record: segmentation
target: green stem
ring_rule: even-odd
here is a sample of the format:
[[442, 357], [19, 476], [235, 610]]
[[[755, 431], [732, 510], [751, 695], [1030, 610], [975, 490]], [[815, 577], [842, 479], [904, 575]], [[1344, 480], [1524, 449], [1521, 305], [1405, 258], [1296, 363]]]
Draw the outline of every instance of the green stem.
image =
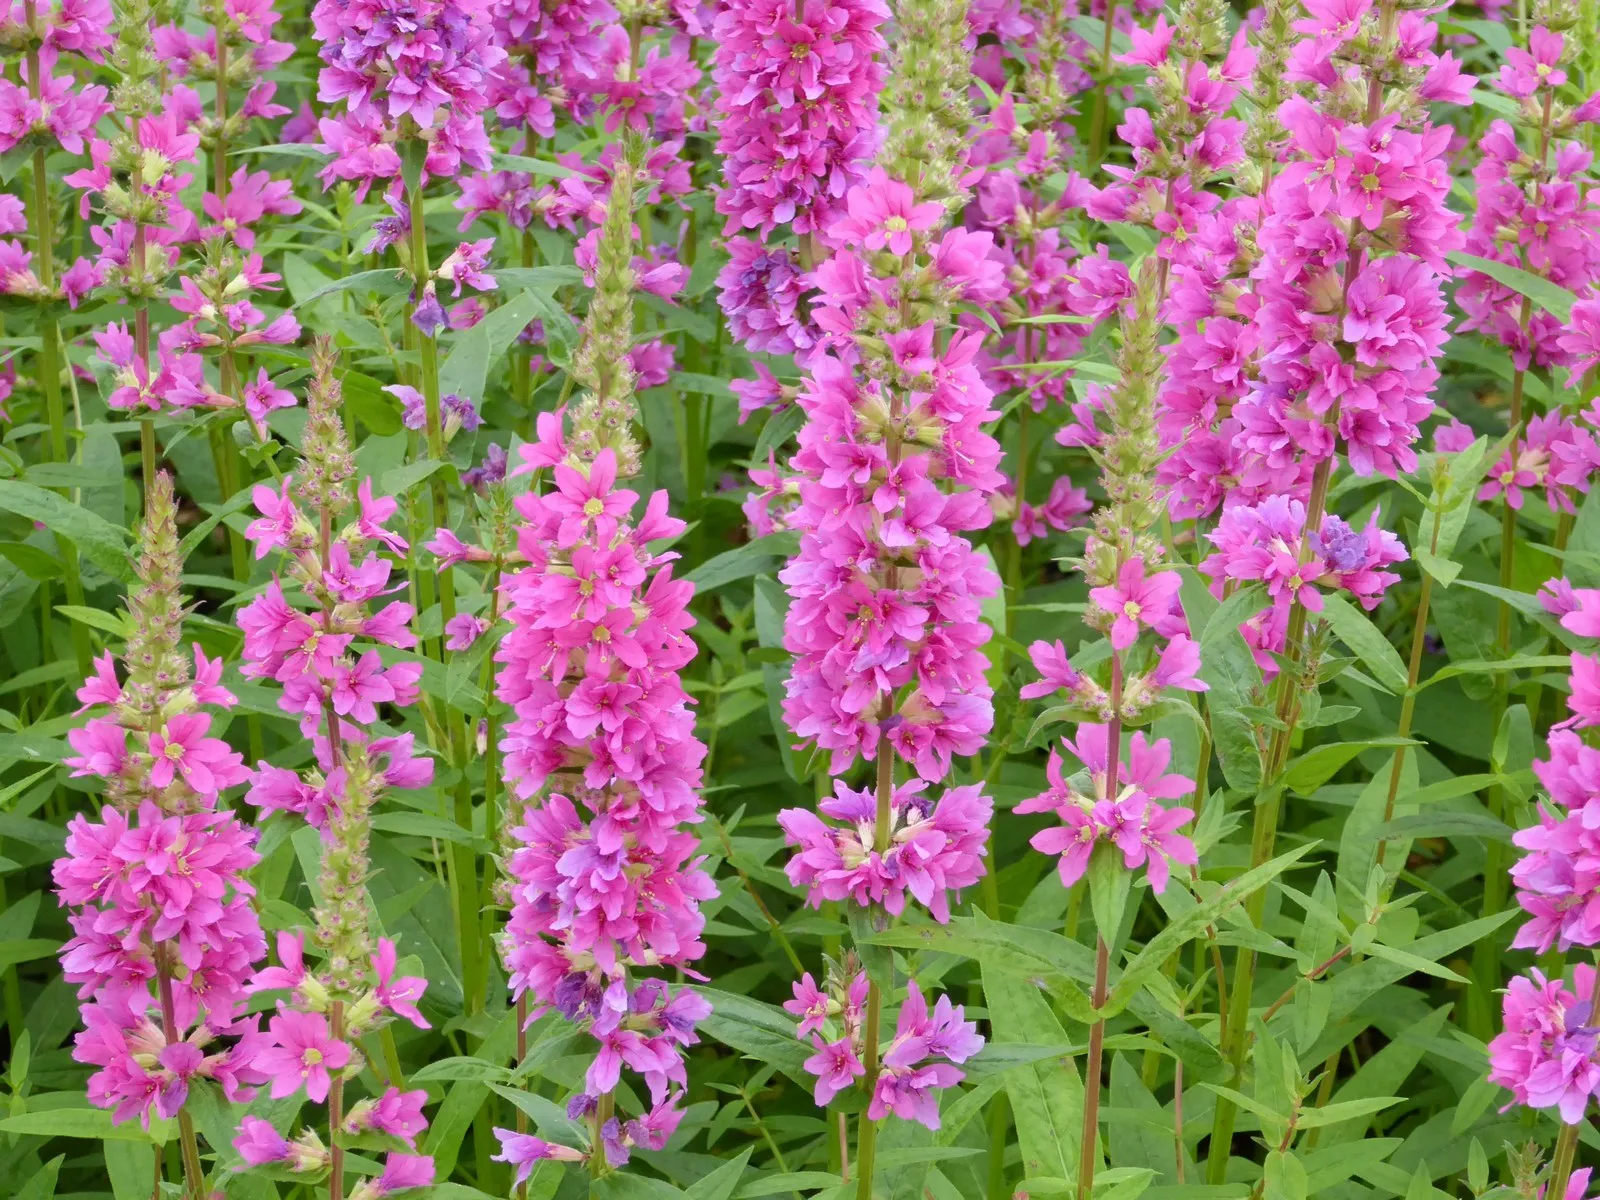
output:
[[614, 1107], [614, 1098], [612, 1093], [607, 1093], [599, 1097], [592, 1120], [592, 1136], [589, 1166], [591, 1179], [589, 1189], [590, 1200], [599, 1200], [598, 1180], [608, 1169], [602, 1136], [602, 1131], [613, 1115]]
[[990, 1104], [988, 1115], [989, 1155], [988, 1160], [987, 1200], [1010, 1200], [1013, 1194], [1007, 1185], [1005, 1156], [1009, 1141], [1010, 1119], [1010, 1108], [1007, 1094], [1001, 1090]]
[[1550, 1180], [1544, 1194], [1552, 1200], [1564, 1200], [1575, 1162], [1577, 1146], [1581, 1124], [1563, 1124], [1553, 1152]]
[[[437, 338], [416, 330], [420, 353], [420, 388], [425, 400], [426, 444], [430, 459], [443, 463], [446, 453], [442, 424]], [[415, 289], [419, 299], [430, 276], [423, 195], [419, 185], [410, 190], [411, 262]], [[431, 479], [432, 519], [436, 528], [446, 528], [448, 524], [448, 497], [442, 472], [436, 471]], [[445, 568], [438, 571], [441, 623], [448, 623], [456, 614], [455, 597], [451, 570]], [[445, 661], [444, 638], [441, 634], [437, 648], [438, 661]]]
[[[862, 1111], [858, 1125], [857, 1170], [857, 1200], [871, 1200], [874, 1177], [878, 1124], [867, 1116], [880, 1068], [878, 1046], [881, 1028], [883, 997], [879, 982], [869, 976], [869, 990], [864, 1028], [864, 1084], [869, 1106]], [[894, 783], [893, 752], [886, 739], [878, 747], [876, 808], [873, 846], [880, 855], [888, 848]], [[892, 698], [884, 697], [881, 716], [885, 719], [892, 713]]]
[[[1091, 1025], [1086, 1068], [1085, 1090], [1078, 1171], [1077, 1200], [1088, 1200], [1092, 1193], [1097, 1157], [1098, 1117], [1101, 1091], [1105, 1021], [1101, 1019]], [[1097, 1010], [1105, 1005], [1108, 985], [1109, 949], [1103, 933], [1097, 936], [1095, 977], [1091, 1002]]]
[[[65, 412], [61, 390], [61, 334], [52, 310], [41, 308], [38, 331], [40, 339], [39, 380], [44, 396], [49, 427], [51, 460], [64, 465], [70, 461]], [[34, 152], [31, 224], [35, 234], [35, 270], [46, 294], [54, 290], [53, 210], [50, 197], [45, 151], [41, 148]], [[63, 581], [69, 604], [82, 607], [84, 600], [77, 547], [70, 541], [58, 536], [56, 545], [61, 557]], [[77, 670], [86, 676], [92, 668], [92, 651], [87, 628], [76, 620], [69, 623]], [[29, 90], [37, 99], [40, 83], [40, 71], [37, 48], [29, 51]], [[65, 496], [70, 489], [57, 489]]]
[[[328, 1099], [330, 1147], [330, 1173], [328, 1187], [329, 1200], [344, 1200], [344, 1150], [341, 1143], [342, 1135], [340, 1128], [344, 1119], [343, 1102], [343, 1090], [344, 1084], [342, 1072], [333, 1072]], [[344, 1036], [344, 1004], [342, 1000], [334, 1000], [331, 1010], [331, 1033], [334, 1040], [342, 1040]]]
[[[204, 1170], [200, 1159], [197, 1139], [192, 1118], [185, 1105], [178, 1113], [181, 1152], [184, 1177], [184, 1190], [187, 1200], [201, 1200], [206, 1195]], [[163, 958], [158, 965], [158, 993], [162, 1015], [164, 1036], [169, 1045], [179, 1040], [179, 1030], [177, 1025], [170, 967]]]
[[[1401, 710], [1396, 733], [1401, 740], [1410, 736], [1431, 600], [1433, 576], [1423, 569], [1416, 613], [1414, 619], [1408, 667], [1407, 690], [1402, 699]], [[1400, 744], [1396, 749], [1386, 798], [1383, 820], [1385, 824], [1393, 819], [1403, 767], [1408, 747]], [[1430, 542], [1430, 555], [1437, 555], [1442, 519], [1442, 508], [1435, 507]], [[1376, 850], [1376, 865], [1384, 866], [1387, 844], [1386, 838], [1379, 841]]]
[[1088, 144], [1089, 158], [1085, 175], [1091, 177], [1101, 161], [1105, 147], [1105, 130], [1109, 115], [1109, 96], [1112, 72], [1111, 52], [1115, 27], [1116, 0], [1108, 0], [1104, 17], [1103, 41], [1100, 59], [1100, 78], [1097, 86]]
[[[1274, 728], [1263, 768], [1263, 786], [1255, 801], [1250, 868], [1261, 866], [1273, 856], [1283, 793], [1281, 776], [1288, 759], [1297, 722], [1302, 684], [1299, 673], [1304, 662], [1306, 610], [1297, 599], [1291, 610], [1285, 644], [1287, 659], [1277, 681], [1276, 714], [1281, 726]], [[1248, 1031], [1256, 958], [1252, 948], [1240, 946], [1230, 991], [1231, 1008], [1226, 1021], [1227, 1038], [1222, 1047], [1235, 1085], [1241, 1079], [1249, 1044]], [[1220, 1095], [1216, 1104], [1207, 1162], [1208, 1183], [1214, 1186], [1225, 1183], [1237, 1105]], [[1310, 560], [1312, 532], [1320, 529], [1325, 513], [1334, 455], [1319, 461], [1314, 472], [1301, 553], [1302, 564]], [[1258, 889], [1244, 903], [1251, 925], [1259, 927], [1264, 911], [1267, 889]], [[1353, 276], [1355, 269], [1353, 260], [1346, 273]], [[1359, 252], [1352, 246], [1352, 261]]]

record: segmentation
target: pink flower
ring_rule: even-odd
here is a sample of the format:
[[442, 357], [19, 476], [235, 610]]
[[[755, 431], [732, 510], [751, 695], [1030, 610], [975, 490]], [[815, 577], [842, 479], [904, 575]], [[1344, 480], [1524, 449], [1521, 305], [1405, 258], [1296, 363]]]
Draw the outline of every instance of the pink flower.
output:
[[354, 1137], [369, 1130], [397, 1138], [414, 1147], [416, 1138], [428, 1125], [421, 1111], [428, 1099], [426, 1091], [421, 1089], [404, 1092], [391, 1086], [377, 1099], [364, 1099], [352, 1107], [344, 1119], [343, 1130]]
[[1563, 55], [1564, 40], [1561, 34], [1552, 32], [1541, 26], [1535, 26], [1529, 35], [1529, 50], [1513, 45], [1505, 50], [1506, 65], [1502, 67], [1498, 78], [1501, 86], [1509, 95], [1519, 98], [1530, 97], [1542, 89], [1558, 90], [1566, 83], [1568, 76], [1560, 67]]
[[397, 1192], [429, 1187], [433, 1184], [435, 1172], [434, 1162], [431, 1156], [393, 1153], [386, 1156], [384, 1170], [374, 1179], [361, 1180], [349, 1193], [349, 1200], [379, 1200]]
[[1140, 626], [1150, 627], [1159, 623], [1167, 614], [1181, 584], [1181, 576], [1171, 570], [1146, 577], [1142, 557], [1133, 557], [1120, 566], [1116, 586], [1091, 589], [1090, 598], [1113, 616], [1111, 640], [1114, 650], [1125, 650], [1137, 639]]
[[454, 651], [464, 651], [469, 649], [488, 628], [488, 622], [469, 613], [459, 613], [444, 625], [447, 636], [446, 647]]
[[245, 1162], [252, 1166], [260, 1166], [289, 1161], [290, 1155], [289, 1142], [267, 1121], [259, 1117], [245, 1116], [241, 1122], [238, 1135], [233, 1139], [233, 1145]]
[[1587, 1024], [1594, 993], [1595, 968], [1581, 963], [1573, 968], [1574, 984], [1570, 991], [1560, 980], [1547, 980], [1539, 970], [1512, 979], [1503, 999], [1504, 1031], [1489, 1043], [1490, 1081], [1510, 1089], [1516, 1102], [1533, 1108], [1556, 1108], [1563, 1122], [1575, 1125], [1583, 1119], [1592, 1096], [1600, 1089], [1600, 1063], [1596, 1062], [1596, 1031]]
[[829, 1001], [826, 993], [818, 988], [810, 973], [804, 973], [801, 980], [793, 985], [794, 999], [784, 1002], [783, 1009], [802, 1019], [796, 1031], [796, 1036], [802, 1038], [821, 1029], [829, 1013]]
[[824, 900], [850, 899], [858, 905], [882, 905], [892, 914], [903, 912], [908, 892], [942, 924], [950, 919], [949, 891], [972, 885], [984, 874], [985, 843], [993, 804], [978, 784], [949, 789], [936, 804], [919, 796], [925, 783], [915, 779], [897, 787], [892, 797], [888, 845], [881, 853], [871, 845], [876, 799], [871, 790], [856, 791], [837, 781], [834, 796], [819, 805], [823, 814], [842, 823], [830, 826], [808, 809], [784, 809], [777, 818], [788, 842], [798, 849], [785, 868], [792, 884], [809, 887], [808, 902], [819, 907]]
[[1034, 641], [1029, 647], [1030, 660], [1040, 676], [1040, 680], [1022, 686], [1019, 693], [1023, 699], [1034, 699], [1052, 694], [1060, 690], [1071, 691], [1077, 687], [1082, 677], [1070, 664], [1063, 643], [1059, 640], [1053, 643]]
[[819, 1107], [826, 1107], [837, 1094], [854, 1086], [855, 1080], [865, 1075], [867, 1069], [859, 1060], [848, 1038], [827, 1044], [813, 1034], [812, 1042], [817, 1052], [803, 1062], [804, 1070], [818, 1078], [813, 1092], [815, 1101]]
[[157, 789], [168, 788], [177, 776], [200, 795], [210, 797], [249, 778], [241, 756], [220, 739], [205, 737], [211, 722], [210, 715], [202, 713], [179, 713], [170, 717], [163, 730], [150, 734], [149, 745], [153, 760], [149, 775], [150, 784]]
[[937, 202], [916, 203], [912, 189], [904, 183], [889, 178], [882, 168], [874, 168], [865, 184], [852, 188], [846, 195], [847, 215], [836, 220], [828, 229], [829, 236], [841, 245], [859, 244], [870, 250], [888, 249], [891, 253], [902, 256], [911, 253], [913, 233], [933, 229], [944, 217], [943, 207]]
[[285, 476], [277, 492], [264, 485], [256, 485], [252, 491], [252, 500], [261, 517], [246, 527], [245, 536], [255, 544], [257, 560], [263, 559], [272, 549], [289, 547], [299, 516], [290, 494], [292, 478]]
[[331, 1083], [330, 1071], [342, 1071], [351, 1059], [351, 1047], [346, 1043], [332, 1038], [326, 1018], [318, 1013], [306, 1013], [280, 1005], [278, 1013], [268, 1022], [272, 1044], [262, 1050], [256, 1061], [256, 1067], [270, 1078], [272, 1098], [279, 1099], [292, 1095], [303, 1086], [309, 1099], [319, 1103], [326, 1099]]
[[397, 952], [393, 940], [380, 937], [377, 950], [372, 959], [372, 967], [377, 980], [373, 996], [381, 1006], [398, 1015], [406, 1018], [419, 1028], [426, 1029], [431, 1028], [415, 1005], [426, 989], [428, 981], [419, 977], [393, 978], [397, 962]]
[[585, 1161], [586, 1155], [581, 1151], [544, 1140], [532, 1135], [518, 1133], [497, 1127], [494, 1132], [501, 1144], [501, 1153], [491, 1156], [492, 1161], [505, 1162], [515, 1166], [514, 1188], [519, 1187], [530, 1178], [537, 1163], [546, 1160], [577, 1163]]

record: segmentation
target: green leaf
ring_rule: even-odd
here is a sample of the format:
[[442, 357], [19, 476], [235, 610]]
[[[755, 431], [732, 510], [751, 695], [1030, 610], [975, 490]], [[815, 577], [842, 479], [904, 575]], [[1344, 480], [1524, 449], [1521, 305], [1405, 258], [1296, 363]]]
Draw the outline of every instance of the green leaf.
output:
[[402, 275], [396, 268], [391, 267], [362, 271], [336, 279], [301, 299], [296, 299], [290, 311], [306, 307], [325, 297], [356, 290], [370, 289], [387, 294], [397, 294], [406, 286]]
[[127, 613], [120, 610], [115, 614], [101, 609], [72, 605], [57, 605], [54, 610], [70, 619], [85, 625], [108, 633], [120, 639], [128, 639], [132, 630]]
[[559, 163], [527, 156], [500, 152], [495, 152], [492, 156], [492, 169], [498, 171], [516, 171], [548, 178], [563, 178], [573, 176], [573, 170]]
[[780, 531], [751, 540], [743, 545], [715, 556], [688, 573], [684, 578], [695, 585], [697, 593], [709, 592], [741, 579], [766, 572], [773, 566], [790, 558], [798, 551], [798, 534], [793, 531]]
[[0, 509], [40, 523], [51, 532], [72, 542], [83, 555], [114, 578], [124, 582], [132, 581], [133, 575], [124, 531], [92, 512], [44, 488], [14, 480], [0, 480]]
[[252, 504], [252, 488], [244, 488], [219, 507], [212, 505], [205, 505], [209, 515], [189, 530], [180, 543], [179, 550], [180, 557], [186, 558], [196, 550], [217, 526], [229, 516], [249, 509]]
[[0, 555], [10, 561], [32, 579], [42, 581], [62, 578], [65, 568], [61, 559], [41, 548], [25, 542], [0, 541]]
[[1482, 273], [1531, 300], [1564, 323], [1570, 322], [1572, 307], [1577, 297], [1566, 288], [1525, 270], [1461, 251], [1452, 251], [1444, 255], [1448, 261]]
[[1412, 839], [1432, 837], [1481, 837], [1509, 844], [1515, 831], [1508, 825], [1485, 812], [1443, 812], [1439, 813], [1418, 813], [1396, 818], [1379, 827], [1379, 836], [1385, 840], [1401, 838]]
[[1465, 984], [1467, 981], [1457, 973], [1439, 964], [1415, 954], [1373, 941], [1366, 946], [1364, 951], [1368, 956], [1383, 959], [1408, 970], [1427, 974], [1456, 983]]
[[65, 1159], [65, 1155], [59, 1155], [44, 1164], [13, 1197], [12, 1200], [54, 1200], [59, 1172]]
[[593, 1194], [603, 1200], [682, 1200], [686, 1193], [666, 1181], [640, 1175], [632, 1171], [617, 1171], [602, 1177], [593, 1184]]
[[1463, 565], [1450, 559], [1439, 557], [1423, 547], [1418, 547], [1413, 550], [1413, 555], [1419, 566], [1437, 581], [1440, 586], [1448, 588], [1460, 574]]
[[0, 971], [21, 963], [54, 956], [61, 949], [61, 942], [50, 939], [26, 938], [0, 942]]
[[1200, 674], [1210, 687], [1207, 698], [1216, 749], [1229, 787], [1252, 793], [1259, 787], [1262, 774], [1261, 756], [1252, 721], [1247, 711], [1262, 682], [1260, 671], [1239, 630], [1239, 625], [1264, 607], [1264, 592], [1258, 584], [1240, 590], [1219, 605], [1210, 597], [1198, 572], [1185, 568], [1182, 592], [1185, 611], [1208, 612], [1200, 639], [1202, 664]]
[[1396, 695], [1406, 692], [1408, 676], [1407, 668], [1396, 649], [1360, 609], [1338, 594], [1324, 596], [1323, 618], [1329, 622], [1337, 635], [1360, 659], [1380, 685]]
[[[769, 451], [774, 451], [786, 445], [791, 437], [804, 425], [806, 418], [805, 410], [798, 405], [794, 404], [766, 418], [750, 458], [751, 463], [758, 468], [767, 468], [769, 460]], [[777, 455], [781, 462], [783, 456]]]
[[379, 485], [383, 494], [396, 497], [408, 494], [412, 488], [431, 477], [434, 473], [454, 464], [435, 459], [422, 459], [391, 468], [383, 473]]
[[1343, 767], [1363, 751], [1374, 748], [1418, 745], [1414, 739], [1394, 737], [1381, 737], [1366, 740], [1325, 744], [1314, 747], [1291, 760], [1285, 771], [1284, 782], [1292, 791], [1304, 796], [1314, 792]]
[[1318, 1107], [1302, 1109], [1298, 1121], [1298, 1127], [1303, 1129], [1316, 1128], [1374, 1114], [1403, 1101], [1400, 1096], [1382, 1096], [1331, 1102]]
[[476, 324], [456, 335], [454, 346], [439, 369], [439, 384], [442, 394], [454, 393], [473, 401], [481, 408], [490, 368], [499, 362], [524, 329], [543, 311], [544, 306], [539, 293], [526, 289], [512, 299], [496, 308]]
[[294, 157], [326, 161], [330, 155], [315, 143], [283, 143], [263, 146], [251, 146], [229, 147], [227, 153], [230, 157], [235, 156], [273, 154], [288, 157]]
[[796, 1020], [784, 1010], [746, 996], [700, 987], [695, 990], [712, 1005], [713, 1012], [699, 1023], [698, 1029], [716, 1040], [757, 1060], [775, 1066], [809, 1092], [814, 1082], [801, 1065], [811, 1054], [811, 1049], [795, 1037]]
[[[1445, 1024], [1450, 1012], [1450, 1006], [1442, 1006], [1420, 1021], [1399, 1029], [1389, 1043], [1362, 1064], [1355, 1074], [1342, 1084], [1332, 1098], [1336, 1103], [1392, 1094], [1400, 1091]], [[1359, 1120], [1331, 1123], [1319, 1136], [1319, 1145], [1330, 1146], [1362, 1139], [1370, 1123]]]
[[[1083, 1107], [1083, 1084], [1071, 1059], [1022, 1066], [1006, 1074], [1006, 1087], [1017, 1135], [1023, 1173], [1026, 1177], [1076, 1178]], [[995, 1041], [1052, 1044], [1066, 1041], [1065, 1032], [1037, 986], [983, 967], [982, 977], [984, 996], [991, 1013], [1005, 1013], [1005, 1019], [993, 1023]]]
[[698, 1180], [687, 1189], [687, 1196], [692, 1200], [729, 1200], [741, 1180], [753, 1151], [753, 1147], [747, 1147], [738, 1157]]
[[481, 843], [485, 840], [453, 822], [432, 814], [404, 810], [379, 813], [373, 817], [371, 823], [374, 829], [389, 833], [443, 840], [473, 846]]
[[120, 1140], [164, 1144], [170, 1131], [171, 1122], [152, 1117], [150, 1132], [146, 1132], [136, 1120], [113, 1125], [111, 1111], [86, 1108], [62, 1108], [58, 1109], [23, 1113], [0, 1120], [0, 1132], [52, 1137], [68, 1137], [95, 1140]]
[[1167, 924], [1128, 962], [1112, 989], [1106, 1008], [1107, 1017], [1120, 1012], [1144, 984], [1159, 971], [1174, 951], [1185, 944], [1224, 913], [1291, 867], [1316, 849], [1315, 845], [1305, 845], [1292, 850], [1248, 871], [1227, 883], [1212, 896], [1200, 902], [1178, 919]]
[[512, 1076], [511, 1068], [472, 1057], [458, 1056], [427, 1063], [409, 1076], [409, 1083], [413, 1085], [438, 1081], [455, 1081], [467, 1079], [488, 1082], [507, 1082]]

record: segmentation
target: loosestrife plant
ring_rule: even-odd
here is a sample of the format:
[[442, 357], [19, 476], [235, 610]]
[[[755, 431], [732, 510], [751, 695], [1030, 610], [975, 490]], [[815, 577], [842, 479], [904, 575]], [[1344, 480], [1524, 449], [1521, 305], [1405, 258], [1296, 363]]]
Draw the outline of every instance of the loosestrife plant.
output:
[[1591, 0], [1426, 5], [1417, 0], [1084, 0], [420, 0], [16, 0], [0, 9], [0, 986], [5, 1195], [266, 1200], [799, 1196], [873, 1198], [1587, 1196], [1600, 1063], [1592, 953], [1600, 944], [1600, 498], [1600, 30]]

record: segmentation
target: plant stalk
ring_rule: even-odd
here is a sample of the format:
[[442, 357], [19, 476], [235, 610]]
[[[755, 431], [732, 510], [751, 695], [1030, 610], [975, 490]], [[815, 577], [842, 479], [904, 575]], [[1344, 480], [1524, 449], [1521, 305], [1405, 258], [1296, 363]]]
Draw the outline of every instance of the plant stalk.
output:
[[[1078, 1171], [1077, 1200], [1088, 1200], [1092, 1194], [1097, 1157], [1098, 1118], [1101, 1088], [1105, 1022], [1102, 1017], [1091, 1026], [1087, 1056], [1084, 1103]], [[1095, 977], [1091, 1002], [1097, 1010], [1106, 1003], [1109, 963], [1109, 947], [1102, 932], [1097, 935]]]

